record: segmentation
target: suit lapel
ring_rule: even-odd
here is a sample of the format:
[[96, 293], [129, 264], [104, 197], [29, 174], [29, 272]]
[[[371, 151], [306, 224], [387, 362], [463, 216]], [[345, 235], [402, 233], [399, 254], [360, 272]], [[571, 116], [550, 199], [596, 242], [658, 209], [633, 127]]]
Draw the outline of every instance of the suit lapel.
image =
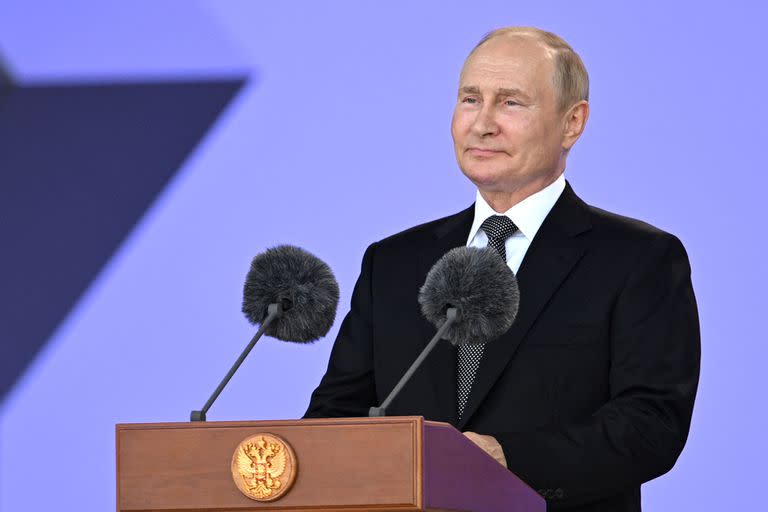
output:
[[589, 220], [587, 208], [568, 185], [540, 228], [526, 254], [517, 275], [521, 295], [519, 312], [513, 325], [507, 333], [487, 344], [461, 420], [457, 426], [460, 430], [466, 425], [507, 365], [531, 327], [553, 295], [583, 255], [584, 251], [573, 239], [576, 235], [589, 229]]
[[[432, 419], [449, 423], [455, 425], [457, 420], [456, 401], [456, 349], [447, 341], [440, 341], [430, 355], [424, 362], [425, 370], [429, 372], [429, 379], [432, 385], [435, 403], [436, 414]], [[435, 263], [447, 252], [456, 247], [465, 247], [474, 216], [474, 205], [447, 219], [436, 227], [428, 244], [419, 253], [419, 275], [424, 277]], [[424, 320], [422, 336], [426, 345], [436, 332], [436, 328]]]

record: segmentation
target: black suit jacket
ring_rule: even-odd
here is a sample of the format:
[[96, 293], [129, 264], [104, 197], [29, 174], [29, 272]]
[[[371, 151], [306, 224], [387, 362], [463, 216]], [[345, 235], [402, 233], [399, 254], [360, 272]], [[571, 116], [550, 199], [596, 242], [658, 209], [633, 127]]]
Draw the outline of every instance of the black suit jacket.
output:
[[[495, 436], [503, 447], [509, 469], [546, 497], [549, 510], [594, 511], [640, 511], [640, 484], [666, 472], [673, 466], [687, 438], [699, 373], [700, 345], [697, 313], [687, 256], [680, 240], [647, 224], [588, 206], [567, 186], [530, 245], [518, 273], [521, 300], [518, 318], [507, 333], [487, 345], [461, 421], [456, 418], [456, 349], [447, 342], [439, 344], [387, 411], [388, 415], [423, 415], [426, 419], [449, 422], [458, 428]], [[421, 315], [416, 297], [430, 267], [449, 249], [465, 245], [473, 219], [473, 207], [455, 215], [421, 225], [371, 245], [363, 257], [362, 270], [330, 358], [327, 372], [312, 397], [305, 417], [366, 416], [369, 406], [379, 405], [436, 331]]]

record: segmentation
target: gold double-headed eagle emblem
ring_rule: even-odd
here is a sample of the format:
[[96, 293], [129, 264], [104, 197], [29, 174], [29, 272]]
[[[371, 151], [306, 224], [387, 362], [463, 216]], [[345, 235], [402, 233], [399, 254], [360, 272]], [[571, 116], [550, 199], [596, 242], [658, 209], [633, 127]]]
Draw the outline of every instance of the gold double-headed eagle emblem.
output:
[[269, 501], [276, 500], [289, 490], [295, 479], [297, 466], [295, 455], [290, 445], [281, 438], [272, 434], [265, 433], [249, 437], [240, 443], [232, 457], [231, 468], [233, 480], [240, 491], [248, 497], [257, 501]]

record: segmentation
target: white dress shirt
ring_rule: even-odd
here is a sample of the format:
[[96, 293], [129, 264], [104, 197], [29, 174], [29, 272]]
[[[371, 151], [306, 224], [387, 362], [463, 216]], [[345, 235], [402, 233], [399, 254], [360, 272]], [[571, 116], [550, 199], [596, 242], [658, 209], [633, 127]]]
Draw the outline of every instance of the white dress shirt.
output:
[[562, 173], [554, 182], [543, 189], [528, 197], [505, 212], [499, 213], [491, 208], [478, 191], [476, 197], [474, 219], [467, 242], [467, 246], [472, 247], [485, 248], [488, 244], [487, 234], [479, 228], [487, 218], [494, 215], [504, 215], [511, 219], [519, 229], [505, 241], [507, 264], [512, 270], [516, 274], [531, 243], [539, 228], [565, 188], [565, 178]]

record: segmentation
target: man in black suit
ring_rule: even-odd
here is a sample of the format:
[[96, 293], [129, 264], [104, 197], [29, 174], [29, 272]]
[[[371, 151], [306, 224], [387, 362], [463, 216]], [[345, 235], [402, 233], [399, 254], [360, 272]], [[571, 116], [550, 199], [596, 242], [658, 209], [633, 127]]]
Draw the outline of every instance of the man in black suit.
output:
[[379, 405], [434, 333], [434, 328], [421, 316], [416, 297], [430, 267], [448, 250], [461, 245], [493, 246], [517, 274], [521, 298], [517, 320], [507, 333], [472, 352], [441, 343], [386, 412], [391, 415], [422, 415], [428, 419], [448, 422], [546, 497], [550, 510], [589, 511], [640, 511], [640, 485], [670, 470], [686, 442], [698, 380], [700, 349], [697, 313], [686, 252], [677, 238], [642, 222], [612, 214], [583, 203], [563, 177], [567, 154], [584, 129], [589, 112], [587, 75], [580, 58], [560, 37], [532, 28], [506, 28], [491, 33], [472, 51], [462, 70], [452, 130], [459, 167], [478, 188], [477, 203], [458, 214], [421, 225], [371, 245], [366, 251], [350, 310], [340, 330], [324, 378], [312, 396], [306, 417], [365, 416], [370, 406]]

